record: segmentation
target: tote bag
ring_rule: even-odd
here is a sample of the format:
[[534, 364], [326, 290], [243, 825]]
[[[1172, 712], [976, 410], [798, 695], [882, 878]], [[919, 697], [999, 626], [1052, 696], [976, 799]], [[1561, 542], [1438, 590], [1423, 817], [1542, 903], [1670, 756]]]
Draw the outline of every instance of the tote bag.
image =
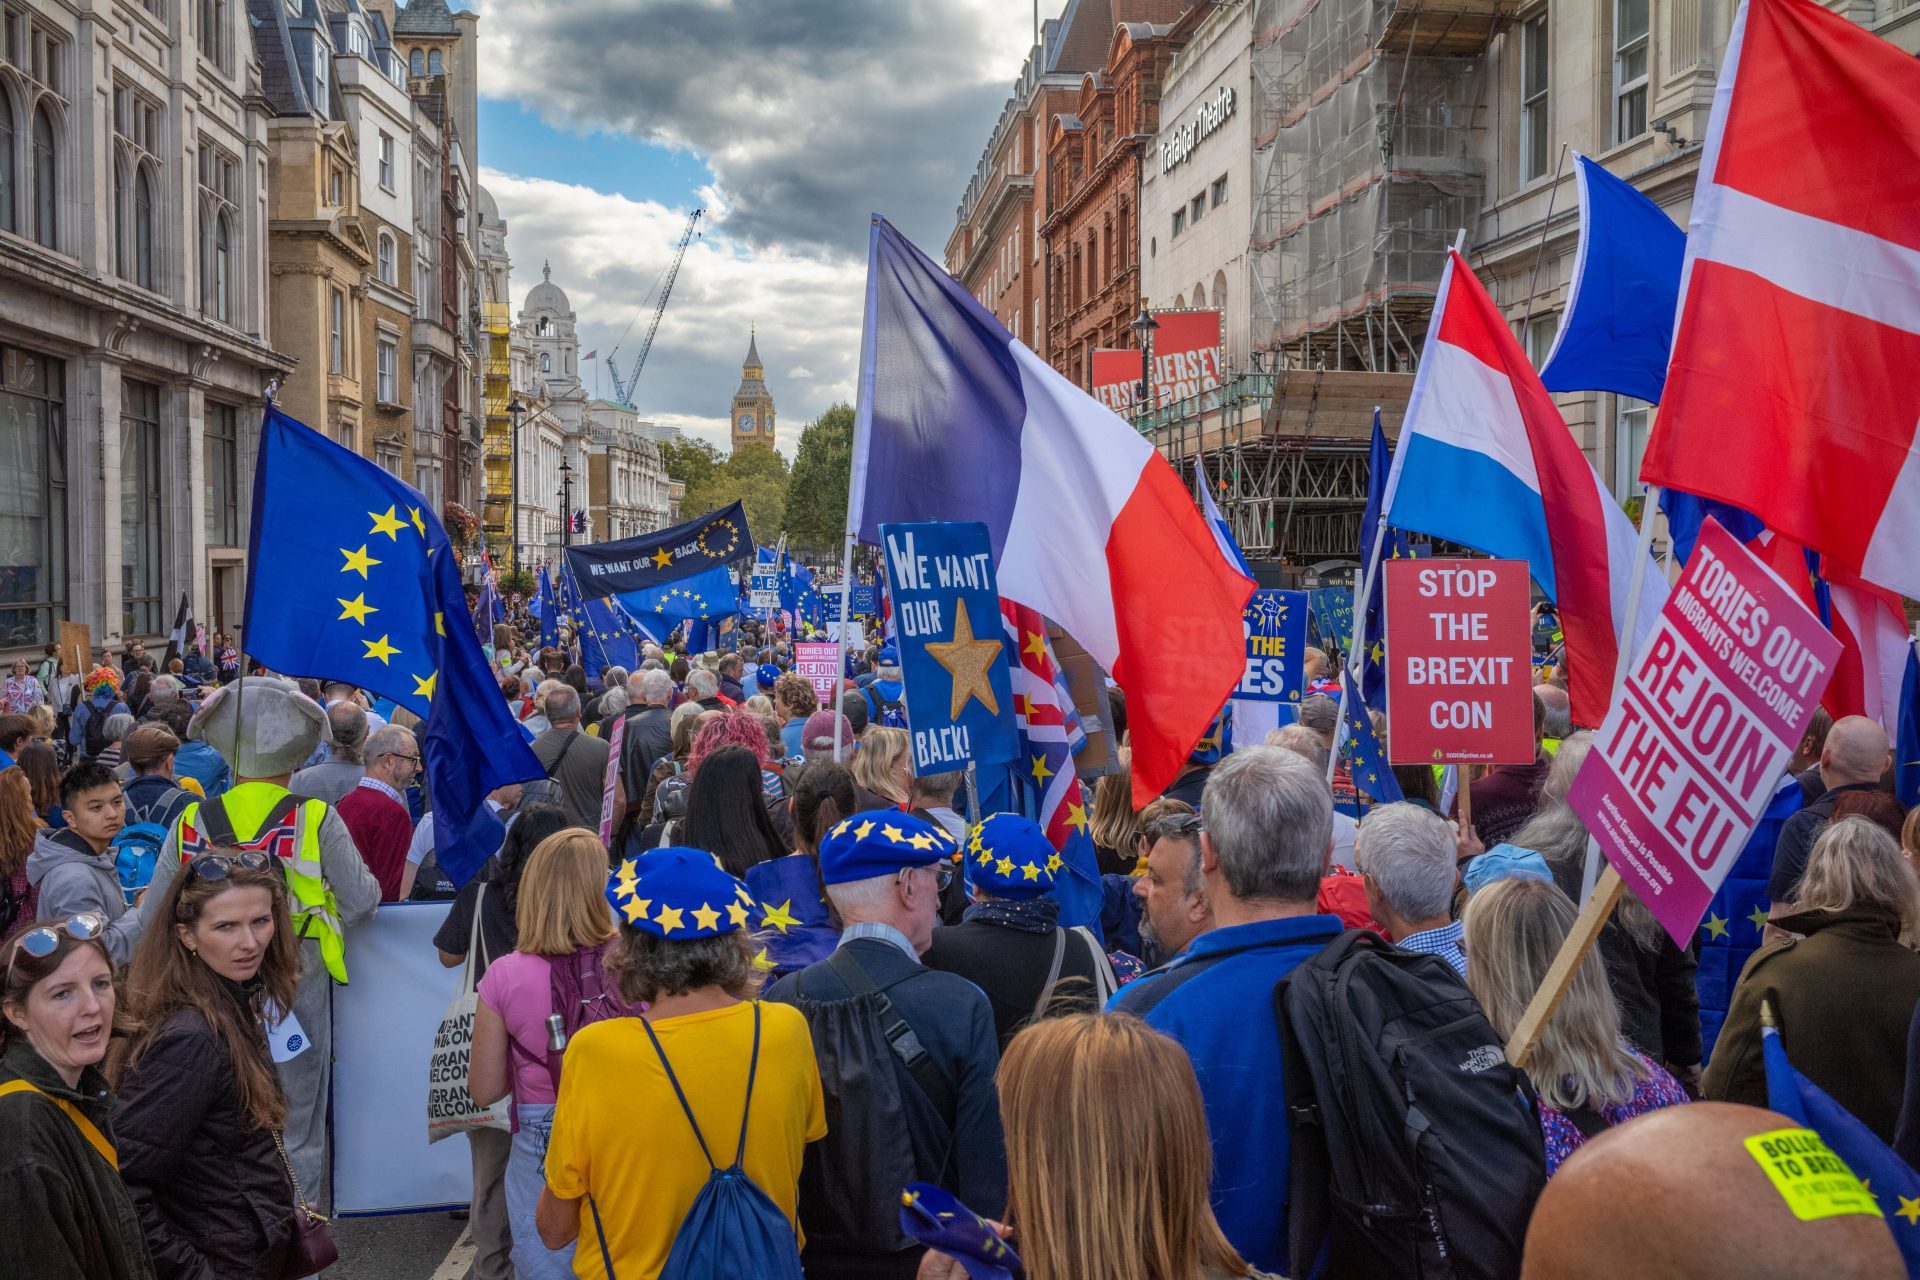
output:
[[478, 997], [475, 990], [476, 956], [482, 956], [483, 941], [480, 924], [487, 885], [481, 884], [475, 898], [471, 933], [460, 992], [448, 1007], [437, 1034], [431, 1060], [427, 1118], [429, 1142], [478, 1129], [510, 1130], [512, 1121], [512, 1093], [485, 1108], [476, 1106], [467, 1087]]

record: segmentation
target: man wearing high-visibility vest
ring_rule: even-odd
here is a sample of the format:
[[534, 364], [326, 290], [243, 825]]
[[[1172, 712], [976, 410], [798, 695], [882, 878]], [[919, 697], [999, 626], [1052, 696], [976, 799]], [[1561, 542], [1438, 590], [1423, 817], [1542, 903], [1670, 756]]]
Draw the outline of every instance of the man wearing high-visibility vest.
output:
[[279, 1070], [289, 1112], [282, 1137], [307, 1202], [322, 1213], [330, 1203], [326, 1117], [332, 1059], [331, 983], [348, 981], [345, 932], [373, 916], [381, 893], [340, 816], [322, 801], [297, 797], [287, 790], [289, 778], [330, 734], [325, 712], [289, 679], [249, 675], [217, 690], [190, 721], [189, 736], [212, 745], [232, 765], [237, 784], [215, 800], [199, 802], [183, 810], [163, 845], [142, 905], [159, 903], [183, 864], [200, 854], [236, 843], [276, 854], [286, 870], [293, 924], [301, 937], [301, 978], [290, 1020], [298, 1027], [284, 1026], [273, 1035]]

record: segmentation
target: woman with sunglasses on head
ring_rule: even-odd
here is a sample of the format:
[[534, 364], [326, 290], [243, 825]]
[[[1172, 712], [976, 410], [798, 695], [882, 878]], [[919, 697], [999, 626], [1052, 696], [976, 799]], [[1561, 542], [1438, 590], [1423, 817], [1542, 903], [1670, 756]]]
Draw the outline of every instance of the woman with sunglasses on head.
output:
[[116, 1048], [110, 1070], [120, 1097], [115, 1115], [121, 1143], [121, 1173], [135, 1201], [161, 1280], [281, 1280], [294, 1256], [297, 1196], [278, 1136], [288, 1109], [263, 1027], [282, 1023], [293, 1004], [299, 976], [298, 944], [290, 925], [284, 874], [268, 853], [234, 850], [195, 857], [169, 885], [157, 909], [150, 910], [126, 980], [132, 1034]]
[[115, 991], [108, 954], [99, 939], [107, 922], [91, 913], [25, 925], [4, 942], [5, 974], [0, 993], [0, 1179], [0, 1275], [21, 1280], [147, 1280], [155, 1274], [136, 1210], [117, 1171], [111, 1095], [98, 1065], [106, 1054], [115, 1011]]

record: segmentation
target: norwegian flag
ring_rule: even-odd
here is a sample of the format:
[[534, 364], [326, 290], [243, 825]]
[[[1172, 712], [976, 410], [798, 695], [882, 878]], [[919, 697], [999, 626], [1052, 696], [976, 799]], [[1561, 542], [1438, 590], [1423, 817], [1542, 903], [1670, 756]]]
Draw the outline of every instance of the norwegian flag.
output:
[[1920, 596], [1920, 378], [1920, 193], [1920, 67], [1911, 56], [1809, 0], [1746, 0], [1735, 15], [1711, 114], [1692, 207], [1672, 358], [1641, 479], [1743, 507], [1773, 529], [1878, 585]]
[[1036, 611], [1002, 597], [1001, 614], [1013, 660], [1010, 667], [1015, 719], [1024, 747], [1016, 768], [1026, 792], [1038, 796], [1036, 819], [1073, 874], [1058, 881], [1053, 894], [1062, 901], [1062, 925], [1097, 923], [1102, 888], [1090, 836], [1088, 806], [1074, 767], [1075, 741], [1084, 746], [1085, 735], [1071, 701], [1063, 695], [1063, 678], [1048, 641], [1045, 619]]

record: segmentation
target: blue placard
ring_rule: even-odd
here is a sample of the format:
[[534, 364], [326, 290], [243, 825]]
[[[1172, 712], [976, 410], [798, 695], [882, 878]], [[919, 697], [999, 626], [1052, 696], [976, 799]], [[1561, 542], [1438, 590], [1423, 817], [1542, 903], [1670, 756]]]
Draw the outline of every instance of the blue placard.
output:
[[1011, 683], [988, 532], [984, 523], [890, 523], [880, 526], [888, 586], [893, 600], [915, 776], [962, 769], [969, 761], [982, 766], [1014, 759], [1020, 749], [1013, 718]]
[[1312, 608], [1318, 623], [1318, 630], [1323, 642], [1331, 642], [1343, 651], [1349, 646], [1353, 628], [1353, 588], [1342, 586], [1324, 588], [1311, 592]]
[[877, 586], [870, 584], [855, 584], [850, 589], [850, 612], [857, 617], [869, 617], [878, 613], [879, 607]]
[[1308, 592], [1273, 590], [1256, 590], [1243, 611], [1243, 631], [1246, 637], [1246, 664], [1241, 683], [1232, 697], [1243, 700], [1297, 704], [1301, 698], [1304, 681], [1304, 655], [1307, 644]]

